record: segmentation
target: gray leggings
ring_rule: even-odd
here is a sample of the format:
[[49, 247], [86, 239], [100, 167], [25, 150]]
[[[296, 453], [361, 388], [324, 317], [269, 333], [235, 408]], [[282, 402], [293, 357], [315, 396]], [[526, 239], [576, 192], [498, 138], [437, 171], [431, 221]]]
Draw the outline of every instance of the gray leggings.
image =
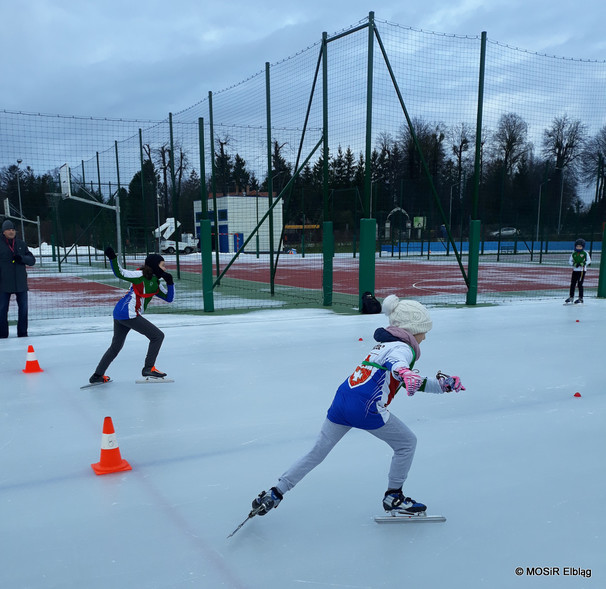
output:
[[[366, 431], [387, 443], [394, 450], [388, 477], [388, 489], [396, 489], [401, 488], [406, 479], [412, 463], [416, 447], [417, 440], [415, 434], [400, 420], [391, 413], [388, 421], [380, 428]], [[326, 419], [323, 424], [315, 444], [309, 452], [295, 463], [280, 477], [276, 487], [283, 494], [290, 490], [314, 468], [319, 465], [334, 447], [352, 427], [336, 424]]]
[[114, 335], [110, 346], [103, 356], [95, 371], [96, 374], [103, 375], [111, 363], [117, 356], [121, 350], [125, 342], [126, 337], [131, 329], [136, 331], [149, 339], [149, 344], [145, 361], [144, 368], [153, 368], [164, 338], [164, 333], [158, 328], [142, 316], [137, 316], [136, 318], [124, 320], [118, 320], [114, 319]]

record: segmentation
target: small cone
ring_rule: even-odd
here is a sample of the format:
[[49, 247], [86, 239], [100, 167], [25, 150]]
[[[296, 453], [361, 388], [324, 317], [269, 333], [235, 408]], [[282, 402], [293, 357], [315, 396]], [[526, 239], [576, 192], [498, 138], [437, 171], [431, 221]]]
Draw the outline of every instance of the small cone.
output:
[[574, 395], [574, 397], [580, 398], [581, 396], [582, 395], [578, 392], [577, 391]]
[[99, 463], [91, 464], [91, 466], [97, 475], [101, 475], [121, 471], [132, 470], [132, 468], [126, 460], [122, 459], [118, 445], [113, 424], [111, 417], [105, 417], [103, 427], [100, 459]]
[[35, 354], [33, 346], [29, 344], [28, 348], [25, 368], [23, 370], [24, 373], [34, 373], [43, 372], [39, 364]]

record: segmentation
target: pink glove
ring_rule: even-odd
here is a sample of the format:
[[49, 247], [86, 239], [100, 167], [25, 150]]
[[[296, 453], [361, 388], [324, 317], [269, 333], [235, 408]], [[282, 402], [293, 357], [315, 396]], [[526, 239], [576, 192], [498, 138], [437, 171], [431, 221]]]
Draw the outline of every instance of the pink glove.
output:
[[462, 385], [461, 380], [458, 376], [451, 376], [438, 372], [436, 378], [443, 392], [451, 392], [453, 391], [458, 392], [462, 390], [466, 390], [464, 386]]
[[399, 368], [397, 372], [402, 381], [407, 392], [407, 396], [413, 396], [420, 388], [425, 382], [425, 378], [420, 376], [409, 368]]

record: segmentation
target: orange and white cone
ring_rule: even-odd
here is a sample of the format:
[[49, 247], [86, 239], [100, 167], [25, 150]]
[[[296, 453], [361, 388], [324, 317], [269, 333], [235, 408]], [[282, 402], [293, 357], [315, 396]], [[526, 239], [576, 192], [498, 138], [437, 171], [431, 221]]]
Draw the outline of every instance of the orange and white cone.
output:
[[132, 468], [126, 460], [122, 459], [117, 441], [113, 424], [111, 417], [105, 417], [104, 421], [101, 446], [100, 461], [90, 465], [97, 475], [107, 474], [121, 471], [132, 470]]
[[29, 344], [28, 348], [25, 368], [23, 370], [24, 373], [34, 373], [43, 372], [39, 364], [35, 354], [33, 346]]

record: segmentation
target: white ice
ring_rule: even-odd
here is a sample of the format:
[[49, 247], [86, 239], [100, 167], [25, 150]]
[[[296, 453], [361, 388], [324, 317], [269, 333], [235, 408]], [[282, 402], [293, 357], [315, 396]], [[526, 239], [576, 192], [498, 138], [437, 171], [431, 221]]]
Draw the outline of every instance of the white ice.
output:
[[[366, 433], [355, 430], [268, 515], [250, 520], [232, 539], [226, 537], [247, 515], [254, 495], [274, 484], [278, 476], [313, 443], [335, 389], [372, 347], [374, 329], [385, 324], [385, 316], [338, 315], [328, 310], [272, 310], [226, 316], [148, 315], [167, 334], [157, 365], [176, 379], [175, 384], [137, 385], [147, 340], [133, 332], [108, 373], [115, 381], [103, 387], [80, 391], [111, 339], [111, 318], [31, 322], [28, 340], [11, 337], [0, 342], [0, 586], [4, 589], [144, 589], [201, 588], [294, 589], [445, 588], [604, 587], [606, 406], [605, 363], [606, 300], [586, 299], [584, 306], [563, 306], [559, 300], [490, 307], [431, 309], [434, 322], [416, 367], [425, 375], [440, 370], [460, 375], [467, 390], [461, 394], [396, 396], [392, 410], [418, 434], [418, 449], [404, 492], [448, 518], [444, 524], [377, 525], [372, 516], [380, 514], [390, 456], [390, 448]], [[103, 417], [111, 416], [122, 456], [134, 470], [97, 477], [89, 465], [99, 460]], [[43, 373], [23, 374], [28, 344], [32, 344]], [[557, 567], [559, 574], [540, 578], [526, 574], [534, 567]]]

